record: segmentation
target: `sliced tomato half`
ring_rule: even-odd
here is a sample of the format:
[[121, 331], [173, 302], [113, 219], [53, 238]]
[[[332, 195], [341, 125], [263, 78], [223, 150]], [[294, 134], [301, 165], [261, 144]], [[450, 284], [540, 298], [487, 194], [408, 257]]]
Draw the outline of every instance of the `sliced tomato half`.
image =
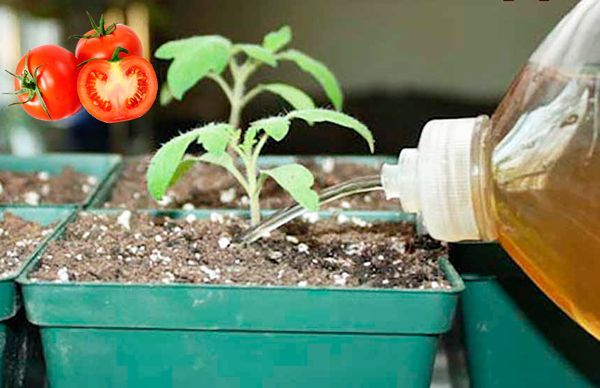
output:
[[132, 120], [143, 116], [151, 107], [156, 97], [158, 84], [155, 72], [151, 64], [143, 58], [138, 56], [129, 56], [118, 59], [118, 52], [112, 60], [91, 60], [81, 70], [78, 77], [78, 95], [83, 106], [90, 114], [99, 120], [107, 123], [111, 123]]

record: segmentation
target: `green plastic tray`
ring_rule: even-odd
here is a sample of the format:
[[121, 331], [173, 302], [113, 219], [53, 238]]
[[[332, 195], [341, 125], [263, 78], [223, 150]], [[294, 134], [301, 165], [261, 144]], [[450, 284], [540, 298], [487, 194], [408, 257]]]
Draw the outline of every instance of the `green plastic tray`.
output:
[[47, 225], [53, 223], [58, 223], [53, 234], [52, 232], [42, 240], [34, 252], [24, 261], [20, 270], [8, 276], [0, 278], [0, 321], [8, 319], [15, 315], [19, 306], [19, 300], [15, 280], [38, 251], [42, 249], [43, 247], [74, 213], [74, 208], [22, 208], [16, 207], [12, 208], [6, 207], [0, 209], [0, 219], [2, 219], [5, 212], [10, 212], [24, 219], [36, 222], [42, 225]]
[[74, 216], [74, 209], [64, 208], [6, 208], [0, 209], [0, 219], [2, 219], [5, 212], [10, 212], [22, 218], [45, 225], [52, 223], [58, 223], [54, 231], [38, 244], [37, 248], [23, 264], [20, 270], [0, 279], [0, 387], [6, 386], [17, 387], [24, 386], [25, 382], [38, 381], [43, 369], [35, 337], [38, 335], [24, 318], [15, 317], [19, 311], [21, 300], [15, 281], [16, 277], [22, 272], [28, 263], [43, 246], [52, 238], [53, 234], [62, 228], [70, 217]]
[[2, 357], [0, 357], [0, 371], [3, 373], [0, 373], [0, 387], [4, 387], [6, 378], [5, 377], [5, 370], [6, 364], [5, 356], [10, 348], [7, 344], [9, 340], [9, 331], [7, 325], [5, 321], [0, 321], [0, 350], [2, 353]]
[[70, 166], [76, 171], [88, 175], [93, 176], [98, 179], [98, 186], [93, 190], [89, 194], [83, 203], [69, 204], [45, 204], [41, 206], [32, 206], [25, 203], [0, 203], [0, 208], [8, 206], [37, 207], [70, 207], [75, 205], [84, 207], [92, 202], [97, 193], [104, 191], [104, 187], [107, 183], [108, 179], [112, 174], [121, 165], [121, 157], [113, 154], [95, 154], [73, 153], [52, 153], [29, 157], [23, 157], [4, 154], [0, 154], [0, 169], [4, 171], [26, 172], [45, 171], [51, 174], [57, 174], [61, 172], [64, 167]]
[[451, 247], [451, 260], [463, 277], [466, 288], [462, 298], [462, 323], [468, 370], [473, 387], [600, 387], [600, 369], [597, 364], [600, 359], [600, 343], [582, 329], [549, 300], [522, 272], [499, 246], [494, 244], [462, 244]]
[[[340, 155], [331, 157], [310, 155], [266, 155], [260, 157], [259, 162], [262, 166], [266, 166], [279, 165], [289, 163], [298, 162], [298, 160], [312, 160], [321, 165], [327, 159], [332, 158], [337, 162], [343, 162], [354, 163], [376, 167], [384, 163], [397, 163], [397, 157], [389, 156], [362, 156]], [[106, 183], [98, 193], [88, 208], [104, 208], [103, 205], [110, 200], [113, 188], [116, 183], [119, 179], [124, 165], [129, 161], [139, 160], [142, 156], [128, 158], [111, 174]], [[136, 209], [139, 210], [154, 210], [152, 209]], [[227, 208], [221, 208], [227, 210]]]
[[[170, 284], [61, 283], [29, 281], [24, 273], [19, 280], [23, 290], [28, 319], [40, 326], [50, 385], [54, 387], [140, 387], [307, 387], [429, 387], [437, 343], [440, 334], [449, 330], [459, 294], [463, 289], [463, 283], [447, 260], [442, 266], [453, 287], [449, 290], [404, 290], [230, 286]], [[373, 220], [401, 220], [407, 217], [388, 213], [383, 216], [363, 213], [363, 218]], [[209, 212], [195, 211], [196, 216], [206, 217]]]

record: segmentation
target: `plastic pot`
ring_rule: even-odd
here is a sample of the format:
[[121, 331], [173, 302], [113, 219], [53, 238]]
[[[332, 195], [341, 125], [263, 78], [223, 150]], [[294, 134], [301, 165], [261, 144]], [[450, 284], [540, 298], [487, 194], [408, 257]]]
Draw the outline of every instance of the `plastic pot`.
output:
[[600, 357], [600, 343], [582, 329], [553, 304], [522, 272], [499, 246], [492, 244], [462, 244], [451, 246], [451, 259], [463, 278], [466, 288], [462, 298], [462, 324], [468, 371], [472, 387], [587, 387], [600, 386], [600, 369], [597, 364]]
[[[40, 327], [50, 387], [198, 387], [429, 387], [439, 334], [449, 331], [459, 293], [463, 290], [463, 283], [448, 261], [443, 260], [443, 269], [452, 286], [450, 290], [405, 290], [234, 286], [222, 285], [77, 283], [31, 282], [25, 274], [20, 278], [28, 319]], [[378, 216], [364, 213], [363, 218], [373, 220], [400, 220], [402, 216]], [[194, 211], [198, 217], [206, 217], [208, 212]]]
[[59, 209], [45, 208], [2, 208], [0, 212], [0, 219], [2, 219], [5, 212], [10, 212], [24, 219], [46, 225], [57, 222], [54, 233], [50, 234], [39, 243], [35, 251], [24, 261], [20, 270], [0, 279], [0, 351], [2, 355], [0, 359], [0, 386], [20, 387], [33, 380], [38, 381], [43, 368], [40, 355], [39, 342], [36, 338], [38, 334], [19, 312], [21, 305], [21, 299], [15, 280], [38, 251], [42, 249], [55, 233], [63, 227], [68, 218], [74, 214], [73, 209], [63, 208]]
[[[380, 156], [356, 156], [344, 155], [331, 157], [310, 155], [266, 155], [259, 158], [259, 164], [263, 166], [271, 166], [297, 162], [302, 160], [313, 161], [321, 165], [326, 159], [333, 159], [338, 163], [354, 163], [362, 165], [377, 167], [384, 163], [395, 163], [398, 157], [378, 155]], [[122, 169], [127, 162], [134, 162], [144, 157], [141, 156], [127, 158], [111, 175], [106, 183], [94, 198], [89, 208], [104, 208], [104, 204], [111, 199], [113, 187], [120, 178]], [[136, 209], [139, 210], [154, 210], [152, 209]], [[227, 210], [225, 207], [221, 209]]]
[[[88, 195], [83, 203], [67, 204], [46, 204], [41, 206], [52, 207], [63, 207], [80, 206], [85, 207], [92, 202], [97, 193], [103, 191], [108, 179], [111, 175], [121, 164], [121, 157], [113, 154], [95, 154], [73, 153], [52, 153], [29, 157], [23, 157], [5, 154], [0, 156], [0, 167], [3, 171], [26, 172], [46, 171], [51, 174], [58, 174], [66, 167], [71, 167], [76, 171], [97, 178], [98, 184]], [[4, 204], [0, 203], [0, 207], [10, 206], [14, 206], [33, 207], [25, 203], [18, 203]]]

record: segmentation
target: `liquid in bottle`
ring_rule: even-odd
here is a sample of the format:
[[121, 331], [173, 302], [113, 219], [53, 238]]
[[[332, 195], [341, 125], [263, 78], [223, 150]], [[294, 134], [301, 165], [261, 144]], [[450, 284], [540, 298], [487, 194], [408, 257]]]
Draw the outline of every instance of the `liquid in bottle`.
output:
[[434, 120], [426, 125], [421, 136], [418, 149], [403, 150], [397, 165], [386, 165], [382, 170], [382, 184], [388, 198], [398, 197], [405, 211], [419, 213], [425, 227], [434, 238], [447, 241], [481, 240], [499, 241], [529, 277], [564, 311], [595, 337], [600, 338], [600, 0], [582, 0], [555, 28], [534, 53], [528, 63], [517, 77], [491, 119], [484, 116], [472, 119]]

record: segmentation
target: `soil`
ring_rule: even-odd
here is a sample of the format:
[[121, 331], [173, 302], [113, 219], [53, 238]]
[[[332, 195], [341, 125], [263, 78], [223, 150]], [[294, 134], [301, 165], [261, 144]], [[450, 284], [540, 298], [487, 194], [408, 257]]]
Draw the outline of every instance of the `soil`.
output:
[[383, 222], [371, 223], [341, 215], [328, 220], [306, 220], [294, 222], [251, 245], [244, 246], [233, 242], [236, 236], [247, 227], [246, 220], [212, 213], [211, 219], [197, 219], [192, 215], [177, 220], [126, 211], [118, 215], [105, 215], [82, 213], [75, 222], [69, 225], [64, 236], [51, 244], [43, 255], [40, 265], [29, 277], [34, 280], [70, 282], [171, 283], [195, 283], [218, 284], [369, 287], [388, 288], [437, 289], [450, 287], [439, 266], [439, 259], [446, 254], [446, 247], [428, 237], [416, 236], [412, 224]]
[[33, 172], [20, 172], [0, 171], [0, 181], [2, 184], [2, 190], [0, 193], [0, 204], [26, 204], [34, 206], [46, 204], [79, 204], [84, 202], [90, 193], [98, 184], [97, 178], [76, 172], [70, 167], [65, 167], [59, 175], [51, 175], [47, 172], [43, 171]]
[[52, 230], [53, 226], [42, 226], [34, 222], [25, 220], [6, 211], [1, 222], [0, 220], [0, 278], [5, 278], [19, 271], [24, 263], [35, 250], [38, 245]]
[[[187, 209], [200, 208], [248, 208], [248, 198], [234, 179], [223, 168], [199, 163], [175, 185], [160, 202], [154, 201], [147, 192], [145, 176], [150, 157], [127, 161], [113, 189], [110, 199], [103, 207], [108, 208], [146, 209], [155, 208], [183, 208]], [[309, 160], [302, 160], [298, 162], [309, 168], [315, 176], [314, 188], [318, 191], [324, 188], [358, 177], [379, 174], [379, 168], [351, 163], [336, 163], [332, 157], [321, 166]], [[358, 195], [327, 205], [327, 209], [340, 208], [358, 210], [398, 210], [400, 207], [398, 201], [386, 201], [383, 192], [374, 192], [368, 194]], [[287, 193], [270, 178], [264, 185], [260, 199], [262, 209], [277, 209], [292, 204], [292, 200]]]

